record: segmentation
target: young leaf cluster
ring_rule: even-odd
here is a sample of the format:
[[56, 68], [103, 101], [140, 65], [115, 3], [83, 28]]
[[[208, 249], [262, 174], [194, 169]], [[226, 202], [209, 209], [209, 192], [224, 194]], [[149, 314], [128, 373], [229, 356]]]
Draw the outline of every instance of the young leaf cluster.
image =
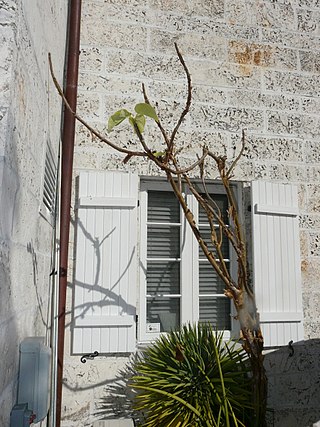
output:
[[136, 126], [141, 134], [145, 131], [144, 130], [146, 122], [146, 116], [152, 119], [156, 122], [158, 122], [158, 118], [156, 113], [154, 109], [150, 104], [146, 103], [140, 103], [135, 106], [135, 110], [136, 114], [134, 115], [126, 109], [121, 109], [113, 114], [108, 121], [108, 132], [112, 131], [115, 126], [117, 126], [125, 120], [127, 119], [136, 132]]

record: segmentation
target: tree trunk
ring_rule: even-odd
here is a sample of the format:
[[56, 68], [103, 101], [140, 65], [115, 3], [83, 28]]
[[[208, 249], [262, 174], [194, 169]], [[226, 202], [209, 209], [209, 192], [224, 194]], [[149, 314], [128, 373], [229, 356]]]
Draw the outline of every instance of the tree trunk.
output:
[[264, 363], [263, 347], [264, 345], [262, 333], [260, 328], [259, 315], [256, 307], [254, 295], [243, 292], [240, 304], [235, 301], [235, 304], [237, 311], [240, 324], [244, 350], [246, 351], [250, 359], [253, 383], [252, 382], [253, 394], [253, 401], [255, 416], [253, 427], [266, 427], [267, 386], [267, 378]]
[[252, 372], [253, 378], [253, 401], [255, 413], [254, 427], [267, 427], [266, 420], [267, 391], [267, 379], [265, 369], [263, 363], [264, 356], [261, 352], [257, 356], [251, 355], [250, 358]]

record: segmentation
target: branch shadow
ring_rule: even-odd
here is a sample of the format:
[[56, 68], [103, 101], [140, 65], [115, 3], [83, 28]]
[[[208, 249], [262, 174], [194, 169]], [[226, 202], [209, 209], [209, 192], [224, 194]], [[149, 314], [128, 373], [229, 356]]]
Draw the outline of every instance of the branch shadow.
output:
[[[74, 330], [77, 319], [84, 318], [89, 311], [101, 310], [104, 307], [116, 306], [121, 308], [120, 314], [125, 314], [135, 316], [136, 312], [136, 307], [128, 303], [120, 293], [113, 291], [127, 273], [133, 260], [136, 255], [136, 248], [133, 248], [126, 265], [120, 273], [116, 280], [107, 288], [102, 285], [100, 280], [102, 261], [101, 248], [105, 241], [109, 239], [115, 231], [115, 227], [110, 230], [106, 235], [101, 238], [95, 237], [88, 231], [77, 214], [76, 219], [72, 219], [71, 222], [75, 230], [75, 242], [77, 241], [79, 232], [82, 233], [86, 240], [92, 243], [95, 259], [95, 275], [93, 283], [87, 283], [76, 280], [75, 273], [76, 269], [73, 270], [73, 276], [72, 283], [67, 285], [73, 289], [72, 308], [65, 314], [71, 314], [71, 321], [66, 323], [65, 327], [71, 327], [72, 342], [74, 335]], [[101, 297], [98, 301], [86, 302], [76, 305], [75, 300], [76, 287], [78, 292], [81, 288], [91, 293], [95, 292], [100, 293]], [[75, 244], [73, 257], [75, 263], [84, 261], [78, 259], [76, 246]]]
[[72, 323], [74, 323], [77, 318], [83, 318], [88, 310], [95, 307], [101, 307], [113, 305], [118, 306], [120, 305], [126, 314], [135, 314], [135, 307], [127, 303], [125, 299], [120, 295], [112, 291], [126, 274], [135, 255], [135, 251], [133, 250], [130, 256], [129, 261], [117, 280], [111, 285], [110, 290], [105, 288], [99, 284], [99, 280], [101, 267], [101, 257], [100, 248], [103, 242], [112, 234], [114, 229], [104, 237], [100, 242], [98, 238], [93, 238], [91, 234], [86, 231], [81, 221], [78, 219], [78, 224], [85, 235], [94, 245], [97, 262], [96, 263], [96, 272], [94, 282], [92, 285], [87, 283], [74, 280], [75, 286], [92, 291], [90, 292], [96, 291], [105, 296], [99, 301], [92, 303], [84, 303], [77, 306], [73, 305], [73, 314], [75, 309], [83, 309], [82, 313], [77, 316], [73, 315], [72, 321], [65, 325], [68, 327]]
[[101, 398], [97, 406], [97, 410], [94, 415], [100, 420], [109, 420], [123, 418], [131, 418], [133, 421], [135, 426], [140, 425], [144, 419], [142, 413], [134, 410], [133, 411], [132, 404], [136, 393], [130, 386], [130, 380], [134, 372], [131, 364], [138, 355], [134, 354], [124, 369], [119, 371], [113, 383], [109, 385], [105, 388], [105, 396]]
[[115, 378], [107, 379], [99, 382], [95, 382], [94, 385], [89, 385], [84, 387], [80, 387], [77, 385], [74, 386], [70, 385], [64, 378], [63, 385], [64, 387], [71, 391], [78, 392], [83, 391], [90, 390], [94, 388], [104, 386], [108, 386], [109, 384], [113, 384], [117, 381], [117, 377]]
[[[43, 305], [41, 296], [38, 289], [38, 264], [37, 255], [34, 248], [33, 242], [32, 241], [27, 243], [27, 252], [31, 255], [33, 279], [33, 283], [36, 295], [38, 309], [40, 314], [41, 320], [47, 331], [52, 328], [49, 324], [49, 320], [44, 317], [46, 317], [43, 310]], [[48, 300], [48, 306], [46, 311], [49, 316], [50, 310], [49, 311], [50, 301], [50, 297]]]

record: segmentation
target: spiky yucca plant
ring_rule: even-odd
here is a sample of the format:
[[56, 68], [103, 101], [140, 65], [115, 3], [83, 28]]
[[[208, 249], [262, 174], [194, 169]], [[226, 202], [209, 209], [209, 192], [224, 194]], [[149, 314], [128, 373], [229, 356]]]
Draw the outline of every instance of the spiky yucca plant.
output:
[[135, 373], [130, 380], [130, 384], [136, 391], [133, 406], [135, 410], [140, 411], [145, 415], [144, 427], [216, 427], [231, 427], [243, 426], [248, 427], [252, 405], [251, 387], [246, 355], [242, 348], [234, 342], [224, 342], [223, 333], [213, 331], [209, 325], [198, 324], [194, 326], [188, 325], [184, 326], [179, 330], [160, 337], [157, 341], [141, 353], [133, 362], [132, 368]]

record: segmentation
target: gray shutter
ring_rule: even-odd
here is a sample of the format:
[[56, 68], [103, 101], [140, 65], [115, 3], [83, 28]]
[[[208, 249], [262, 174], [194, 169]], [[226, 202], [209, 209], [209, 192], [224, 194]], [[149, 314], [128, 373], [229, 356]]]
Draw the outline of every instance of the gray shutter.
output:
[[135, 318], [136, 310], [137, 242], [137, 212], [138, 176], [130, 173], [85, 171], [80, 173], [79, 182], [79, 207], [76, 228], [76, 258], [74, 312], [73, 353], [89, 353], [95, 351], [106, 353], [132, 352], [135, 348], [136, 334]]
[[298, 204], [297, 187], [292, 185], [257, 181], [252, 183], [252, 209], [254, 282], [257, 305], [266, 346], [278, 346], [287, 345], [291, 339], [295, 342], [303, 339], [301, 282], [300, 259], [299, 227], [298, 220]]

